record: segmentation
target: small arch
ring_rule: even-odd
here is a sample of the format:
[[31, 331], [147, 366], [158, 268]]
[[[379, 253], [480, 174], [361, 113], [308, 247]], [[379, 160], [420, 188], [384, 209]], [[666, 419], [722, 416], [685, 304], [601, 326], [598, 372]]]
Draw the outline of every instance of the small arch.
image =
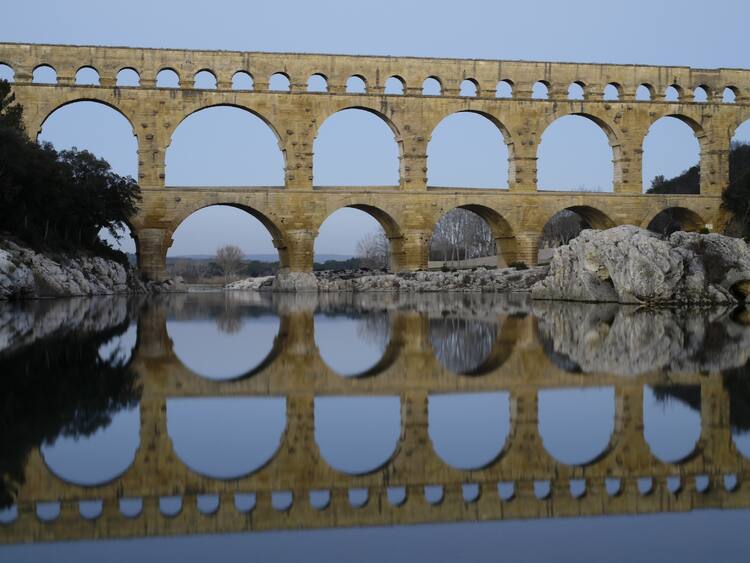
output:
[[253, 78], [251, 74], [245, 71], [238, 71], [233, 74], [232, 80], [232, 90], [247, 91], [253, 90], [254, 86], [253, 82]]
[[347, 79], [346, 86], [346, 93], [365, 94], [367, 90], [367, 86], [366, 81], [364, 77], [360, 75], [352, 75]]
[[180, 78], [178, 73], [173, 68], [164, 68], [157, 73], [156, 80], [156, 88], [180, 88]]
[[643, 83], [645, 84], [640, 84], [636, 90], [636, 94], [635, 97], [636, 101], [649, 101], [653, 100], [655, 91], [652, 85]]
[[602, 457], [608, 449], [615, 426], [615, 393], [613, 387], [591, 388], [581, 389], [563, 389], [541, 390], [538, 394], [538, 409], [539, 431], [546, 450], [557, 460], [568, 465], [587, 465]]
[[388, 78], [385, 84], [384, 93], [387, 95], [403, 95], [405, 91], [406, 85], [405, 80], [399, 76], [395, 75]]
[[254, 473], [269, 463], [279, 448], [286, 427], [287, 413], [286, 399], [282, 397], [202, 397], [198, 398], [168, 398], [166, 403], [167, 415], [167, 430], [177, 457], [195, 473], [217, 479], [234, 479]]
[[585, 96], [584, 83], [578, 81], [571, 83], [568, 89], [568, 100], [584, 100]]
[[46, 64], [42, 64], [34, 68], [32, 75], [32, 82], [39, 84], [57, 84], [57, 74], [55, 69], [51, 66]]
[[538, 81], [532, 85], [532, 99], [549, 99], [549, 83], [545, 81]]
[[674, 101], [672, 102], [680, 101], [682, 92], [682, 88], [676, 84], [672, 84], [666, 88], [664, 95], [664, 101]]
[[399, 156], [401, 156], [402, 146], [400, 135], [393, 122], [380, 112], [366, 107], [348, 107], [336, 112], [325, 119], [318, 129], [313, 145], [313, 185], [320, 186], [359, 185], [395, 186], [400, 184]]
[[290, 81], [289, 77], [286, 73], [278, 72], [271, 75], [269, 79], [269, 91], [288, 92], [290, 91]]
[[98, 86], [100, 83], [100, 77], [98, 71], [94, 68], [90, 66], [84, 66], [79, 68], [75, 76], [75, 85], [91, 85]]
[[620, 100], [622, 93], [622, 86], [617, 83], [610, 83], [605, 86], [603, 93], [603, 99], [606, 101], [616, 101]]
[[0, 63], [0, 80], [4, 80], [8, 82], [14, 82], [14, 71], [11, 66], [4, 63]]
[[652, 387], [647, 385], [643, 390], [643, 411], [644, 437], [653, 455], [665, 463], [680, 463], [690, 458], [694, 451], [701, 434], [701, 394], [699, 385], [665, 385]]
[[423, 81], [422, 90], [422, 95], [427, 96], [438, 96], [442, 95], [442, 83], [437, 77], [433, 76], [429, 76]]
[[704, 85], [698, 85], [693, 91], [693, 101], [697, 103], [708, 103], [710, 95], [710, 90], [708, 86]]
[[478, 83], [475, 79], [469, 78], [470, 79], [465, 79], [461, 82], [460, 87], [459, 95], [463, 97], [477, 97], [479, 94], [479, 88]]
[[322, 73], [317, 73], [312, 75], [308, 78], [307, 85], [307, 92], [320, 92], [318, 93], [328, 92], [328, 84], [327, 79]]
[[125, 67], [118, 71], [116, 78], [116, 87], [140, 87], [140, 76], [138, 72], [133, 68], [129, 67]]
[[678, 231], [697, 232], [704, 228], [706, 224], [704, 219], [697, 213], [689, 209], [682, 207], [671, 207], [660, 211], [649, 220], [646, 228], [651, 231], [666, 236], [670, 235], [674, 232]]
[[198, 89], [213, 90], [217, 89], [217, 80], [215, 74], [209, 70], [204, 69], [197, 72], [194, 76], [194, 81], [193, 88]]
[[722, 96], [722, 103], [732, 104], [737, 102], [736, 101], [739, 94], [739, 90], [735, 87], [731, 86], [728, 86], [724, 88]]
[[398, 396], [338, 396], [334, 397], [316, 397], [314, 401], [315, 439], [322, 457], [332, 468], [343, 473], [358, 475], [375, 472], [385, 466], [395, 453], [401, 431], [401, 404]]
[[513, 81], [506, 79], [499, 81], [496, 88], [496, 98], [513, 98]]
[[436, 454], [446, 463], [454, 468], [466, 470], [476, 470], [486, 467], [500, 457], [510, 431], [510, 401], [508, 392], [467, 393], [428, 395], [428, 433]]

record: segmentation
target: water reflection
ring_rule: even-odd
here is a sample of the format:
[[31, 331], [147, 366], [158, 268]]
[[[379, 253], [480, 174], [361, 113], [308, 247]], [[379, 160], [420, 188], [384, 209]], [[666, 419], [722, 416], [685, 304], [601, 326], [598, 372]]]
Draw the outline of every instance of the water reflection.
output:
[[250, 514], [253, 529], [412, 523], [434, 521], [618, 514], [715, 507], [750, 507], [748, 489], [743, 485], [750, 446], [750, 331], [741, 314], [723, 310], [668, 311], [580, 304], [532, 303], [522, 296], [462, 295], [279, 295], [238, 292], [171, 296], [148, 299], [77, 300], [0, 306], [0, 423], [0, 518], [7, 541], [247, 530]]

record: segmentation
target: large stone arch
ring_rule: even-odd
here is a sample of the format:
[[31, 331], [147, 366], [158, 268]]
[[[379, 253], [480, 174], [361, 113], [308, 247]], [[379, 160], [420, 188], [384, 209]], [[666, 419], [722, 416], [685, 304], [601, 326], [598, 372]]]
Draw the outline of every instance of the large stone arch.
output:
[[[673, 118], [688, 126], [692, 131], [694, 136], [698, 143], [698, 165], [703, 164], [704, 158], [710, 151], [713, 140], [709, 135], [707, 131], [697, 119], [685, 113], [681, 113], [669, 111], [662, 113], [650, 112], [648, 120], [644, 123], [645, 127], [642, 133], [642, 137], [640, 147], [642, 158], [642, 163], [647, 162], [647, 152], [644, 147], [647, 139], [652, 128], [656, 123], [665, 118]], [[703, 187], [703, 176], [705, 176], [705, 167], [701, 167], [701, 190]], [[641, 173], [645, 175], [645, 168]]]
[[652, 208], [644, 218], [640, 226], [645, 229], [653, 228], [652, 225], [659, 217], [666, 213], [670, 214], [668, 219], [680, 224], [681, 230], [692, 232], [698, 232], [705, 227], [707, 223], [704, 217], [696, 211], [687, 207], [681, 206], [667, 206], [657, 208]]
[[27, 130], [33, 135], [36, 140], [41, 133], [44, 125], [47, 121], [54, 113], [63, 108], [81, 102], [93, 102], [104, 106], [113, 110], [126, 119], [132, 130], [134, 136], [139, 139], [136, 127], [134, 125], [134, 118], [127, 114], [125, 109], [119, 106], [110, 100], [88, 96], [82, 97], [78, 95], [74, 95], [69, 98], [62, 101], [57, 100], [48, 106], [39, 108], [36, 119], [32, 118], [32, 112], [24, 112]]
[[429, 131], [429, 135], [425, 140], [425, 150], [428, 155], [426, 165], [429, 170], [429, 147], [435, 133], [444, 121], [454, 116], [464, 114], [470, 114], [479, 116], [485, 119], [497, 129], [508, 152], [507, 164], [508, 166], [507, 181], [509, 186], [511, 178], [515, 177], [516, 169], [515, 171], [516, 162], [514, 144], [514, 138], [509, 127], [504, 122], [501, 118], [487, 111], [476, 109], [461, 109], [457, 110], [438, 114], [424, 124], [425, 131]]
[[228, 201], [221, 201], [209, 202], [211, 203], [200, 202], [182, 207], [177, 211], [168, 225], [168, 243], [164, 249], [164, 258], [166, 261], [166, 253], [172, 242], [172, 237], [181, 224], [191, 215], [203, 209], [210, 207], [223, 206], [235, 208], [245, 212], [257, 219], [268, 231], [271, 235], [273, 243], [279, 254], [280, 268], [289, 268], [289, 257], [287, 245], [287, 237], [285, 232], [269, 214], [255, 207], [241, 203]]
[[[384, 113], [381, 107], [372, 107], [365, 104], [358, 104], [342, 103], [340, 104], [333, 104], [325, 109], [317, 119], [317, 126], [314, 131], [314, 134], [310, 140], [312, 152], [312, 167], [311, 174], [314, 179], [316, 164], [316, 153], [315, 146], [321, 130], [326, 123], [333, 117], [345, 111], [352, 110], [365, 112], [376, 117], [388, 126], [393, 134], [393, 139], [396, 144], [398, 163], [403, 162], [404, 152], [404, 143], [401, 131], [393, 119]], [[397, 180], [397, 186], [402, 183], [404, 174], [400, 164], [397, 164], [398, 177]]]
[[[564, 212], [570, 212], [576, 214], [582, 221], [582, 228], [591, 227], [589, 228], [600, 230], [611, 228], [617, 225], [617, 222], [612, 219], [608, 213], [596, 207], [588, 205], [572, 205], [553, 209], [546, 218], [542, 224], [540, 231], [541, 236], [538, 245], [538, 251], [541, 251], [544, 246], [548, 244], [553, 247], [559, 244], [566, 244], [568, 238], [577, 236], [577, 230], [578, 225], [571, 225], [570, 222], [564, 223], [558, 223], [558, 227], [567, 226], [557, 230], [558, 233], [557, 238], [554, 234], [556, 229], [547, 229], [550, 222]], [[573, 219], [570, 216], [566, 219]]]
[[515, 233], [516, 231], [506, 217], [502, 215], [497, 211], [485, 205], [468, 203], [464, 203], [451, 208], [440, 208], [433, 217], [431, 223], [431, 233], [433, 233], [438, 222], [444, 215], [454, 209], [462, 209], [473, 212], [484, 220], [489, 226], [495, 239], [498, 259], [498, 266], [504, 267], [512, 263], [517, 260], [518, 252], [518, 246]]

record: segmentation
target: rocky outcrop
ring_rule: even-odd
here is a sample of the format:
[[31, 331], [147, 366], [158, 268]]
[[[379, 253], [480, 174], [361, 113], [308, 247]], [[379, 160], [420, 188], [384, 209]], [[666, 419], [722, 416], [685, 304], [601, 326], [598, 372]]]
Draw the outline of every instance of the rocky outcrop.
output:
[[271, 289], [275, 276], [261, 276], [259, 277], [247, 278], [230, 283], [225, 286], [225, 289], [230, 290], [252, 290]]
[[163, 282], [145, 282], [139, 279], [137, 273], [132, 269], [112, 260], [97, 256], [81, 256], [62, 254], [53, 256], [35, 251], [8, 240], [0, 240], [0, 300], [22, 298], [61, 297], [114, 294], [131, 292], [142, 293], [169, 291], [184, 291], [185, 287], [181, 279], [167, 280]]
[[635, 226], [621, 226], [603, 231], [585, 230], [568, 244], [556, 249], [551, 260], [549, 275], [532, 288], [532, 298], [537, 299], [569, 300], [576, 301], [663, 304], [730, 304], [744, 300], [750, 290], [750, 250], [744, 241], [721, 235], [677, 232], [666, 238]]

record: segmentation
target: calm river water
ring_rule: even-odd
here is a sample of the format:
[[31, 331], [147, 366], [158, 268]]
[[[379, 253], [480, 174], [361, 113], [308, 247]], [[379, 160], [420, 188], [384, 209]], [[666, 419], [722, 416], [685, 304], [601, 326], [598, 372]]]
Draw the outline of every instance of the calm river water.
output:
[[533, 302], [523, 295], [279, 295], [238, 292], [186, 294], [136, 299], [120, 297], [40, 301], [0, 305], [0, 562], [250, 561], [747, 561], [750, 540], [750, 315], [747, 310], [712, 309], [668, 311], [609, 305]]

